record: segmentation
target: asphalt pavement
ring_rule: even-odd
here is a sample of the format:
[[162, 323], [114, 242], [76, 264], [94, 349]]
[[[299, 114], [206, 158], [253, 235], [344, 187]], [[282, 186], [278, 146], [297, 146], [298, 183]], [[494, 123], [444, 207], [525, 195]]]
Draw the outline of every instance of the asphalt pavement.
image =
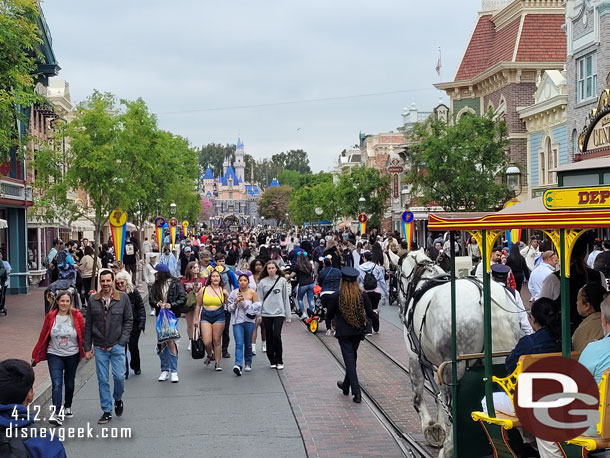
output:
[[[159, 359], [155, 351], [155, 317], [147, 316], [146, 334], [142, 335], [139, 344], [142, 361], [142, 374], [138, 376], [131, 374], [125, 385], [123, 417], [114, 416], [108, 427], [131, 428], [131, 438], [113, 439], [66, 439], [65, 446], [68, 456], [75, 457], [139, 456], [148, 457], [168, 456], [229, 457], [241, 456], [254, 457], [302, 457], [306, 455], [299, 429], [277, 372], [269, 368], [268, 361], [258, 342], [258, 354], [254, 356], [253, 371], [238, 377], [232, 372], [233, 358], [222, 360], [223, 372], [214, 372], [212, 363], [207, 369], [200, 360], [193, 360], [186, 350], [188, 344], [184, 319], [180, 320], [181, 339], [178, 368], [180, 383], [157, 382], [160, 371]], [[92, 375], [76, 394], [73, 404], [75, 417], [64, 422], [65, 428], [92, 425], [95, 435], [102, 431], [96, 421], [102, 413], [99, 402], [97, 378], [92, 364]], [[233, 340], [229, 350], [233, 357]]]

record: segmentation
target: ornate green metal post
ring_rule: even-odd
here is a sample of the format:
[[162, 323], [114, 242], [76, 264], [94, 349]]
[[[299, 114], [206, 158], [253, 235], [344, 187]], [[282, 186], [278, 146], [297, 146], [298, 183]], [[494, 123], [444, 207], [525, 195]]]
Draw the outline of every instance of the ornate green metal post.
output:
[[569, 278], [566, 278], [566, 268], [570, 261], [567, 256], [567, 250], [565, 236], [565, 229], [560, 229], [560, 270], [561, 268], [560, 277], [561, 311], [562, 321], [562, 355], [565, 357], [570, 357], [571, 351], [571, 340], [570, 317], [570, 289]]
[[482, 230], [482, 248], [483, 276], [483, 286], [484, 314], [483, 318], [484, 322], [484, 352], [485, 374], [484, 380], [485, 384], [485, 391], [488, 413], [491, 417], [495, 417], [495, 411], [493, 401], [492, 374], [493, 376], [492, 344], [491, 309], [491, 293], [490, 274], [487, 267], [489, 254], [487, 244], [487, 239], [488, 235], [487, 230]]
[[451, 253], [450, 260], [451, 299], [451, 318], [452, 358], [452, 375], [451, 379], [452, 387], [452, 407], [453, 425], [452, 429], [453, 435], [453, 443], [454, 457], [458, 458], [458, 447], [457, 443], [458, 439], [457, 423], [458, 405], [457, 393], [458, 389], [457, 380], [457, 356], [456, 303], [456, 278], [455, 255], [455, 236], [453, 230], [450, 233], [450, 249]]

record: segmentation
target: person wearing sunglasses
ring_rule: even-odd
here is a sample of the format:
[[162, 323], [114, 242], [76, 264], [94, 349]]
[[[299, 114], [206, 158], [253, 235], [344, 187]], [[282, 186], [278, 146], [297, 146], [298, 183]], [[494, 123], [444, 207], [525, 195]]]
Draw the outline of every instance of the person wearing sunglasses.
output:
[[[127, 271], [119, 271], [115, 278], [115, 286], [116, 290], [127, 294], [129, 298], [133, 315], [133, 323], [128, 345], [125, 350], [126, 354], [126, 374], [125, 378], [127, 379], [129, 375], [129, 368], [131, 368], [137, 376], [141, 374], [141, 366], [139, 348], [139, 340], [140, 334], [144, 331], [146, 322], [146, 312], [143, 300], [138, 290], [133, 286], [132, 277]], [[127, 348], [131, 356], [131, 361], [129, 362], [127, 355]]]
[[256, 291], [250, 288], [250, 284], [251, 272], [237, 272], [239, 288], [232, 291], [228, 299], [228, 306], [227, 308], [231, 315], [231, 322], [235, 343], [235, 364], [232, 371], [238, 376], [242, 375], [243, 364], [245, 359], [245, 372], [251, 371], [252, 361], [252, 348], [251, 344], [255, 323], [256, 316], [260, 313], [261, 305]]

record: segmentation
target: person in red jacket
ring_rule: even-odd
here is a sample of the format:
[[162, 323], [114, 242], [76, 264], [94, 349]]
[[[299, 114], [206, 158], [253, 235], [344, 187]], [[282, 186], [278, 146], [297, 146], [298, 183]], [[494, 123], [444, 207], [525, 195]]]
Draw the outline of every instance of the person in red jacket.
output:
[[[54, 408], [48, 422], [57, 426], [62, 426], [64, 418], [73, 418], [72, 401], [75, 385], [75, 377], [77, 368], [81, 358], [85, 356], [83, 345], [84, 325], [84, 320], [80, 312], [73, 307], [74, 299], [68, 291], [61, 291], [56, 294], [55, 301], [50, 311], [46, 316], [38, 341], [32, 353], [32, 367], [41, 361], [47, 360], [52, 384], [52, 403]], [[65, 401], [62, 408], [62, 390], [65, 382]]]

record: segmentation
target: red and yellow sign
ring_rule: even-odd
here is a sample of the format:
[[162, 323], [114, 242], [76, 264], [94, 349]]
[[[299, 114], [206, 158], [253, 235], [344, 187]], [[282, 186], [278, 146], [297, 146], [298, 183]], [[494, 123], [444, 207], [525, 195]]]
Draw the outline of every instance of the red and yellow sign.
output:
[[174, 249], [176, 238], [176, 236], [178, 221], [175, 217], [172, 217], [169, 221], [170, 235], [170, 239], [172, 247], [172, 251]]
[[155, 226], [156, 234], [159, 250], [159, 252], [162, 252], [163, 240], [163, 231], [166, 224], [166, 222], [165, 218], [161, 217], [157, 217], [155, 220]]
[[582, 210], [605, 209], [610, 208], [610, 186], [598, 186], [596, 187], [560, 188], [546, 190], [544, 194], [543, 201], [545, 208], [552, 210]]
[[368, 218], [366, 214], [364, 213], [360, 213], [358, 217], [358, 220], [360, 224], [360, 231], [361, 235], [366, 233], [366, 226]]
[[113, 242], [115, 257], [117, 260], [122, 261], [123, 256], [123, 252], [126, 236], [126, 231], [127, 213], [119, 209], [116, 209], [111, 212], [109, 219], [109, 223], [111, 227], [111, 231]]
[[189, 222], [186, 220], [185, 219], [182, 223], [183, 232], [185, 237], [189, 234], [188, 233]]

